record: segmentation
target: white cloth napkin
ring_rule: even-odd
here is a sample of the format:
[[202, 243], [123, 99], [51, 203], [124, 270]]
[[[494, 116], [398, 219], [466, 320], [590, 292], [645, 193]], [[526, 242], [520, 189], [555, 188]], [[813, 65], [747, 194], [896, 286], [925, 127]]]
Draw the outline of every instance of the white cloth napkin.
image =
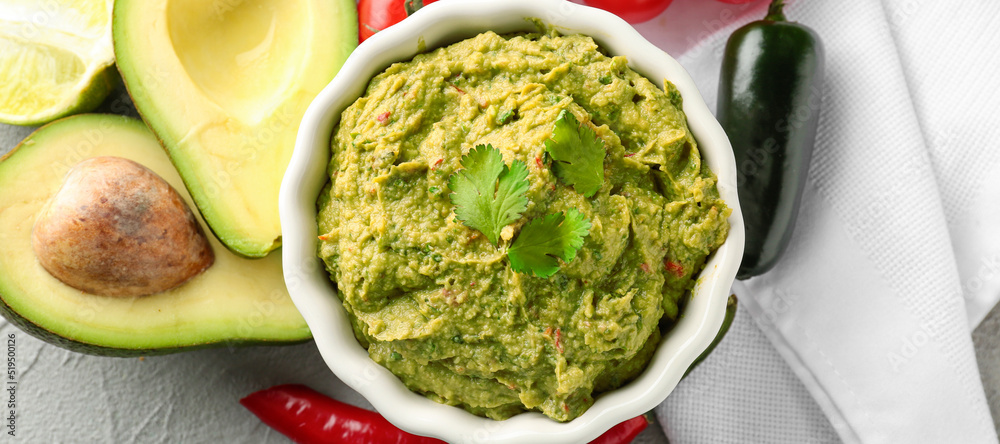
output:
[[[969, 332], [1000, 299], [1000, 113], [1000, 90], [993, 79], [1000, 70], [1000, 3], [984, 0], [955, 3], [924, 0], [802, 1], [787, 6], [787, 16], [815, 28], [826, 44], [826, 77], [817, 143], [797, 229], [786, 257], [769, 273], [734, 286], [742, 311], [722, 346], [656, 410], [672, 443], [777, 442], [861, 442], [996, 443], [997, 438], [985, 399]], [[714, 107], [722, 47], [731, 31], [763, 13], [735, 20], [679, 57]]]

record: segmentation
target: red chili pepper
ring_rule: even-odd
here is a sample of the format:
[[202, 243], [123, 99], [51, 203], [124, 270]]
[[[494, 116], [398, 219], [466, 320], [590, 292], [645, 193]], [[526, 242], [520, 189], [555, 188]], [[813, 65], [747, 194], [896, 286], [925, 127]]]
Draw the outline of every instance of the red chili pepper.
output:
[[[410, 434], [394, 426], [378, 413], [340, 402], [300, 384], [286, 384], [255, 392], [240, 400], [240, 404], [249, 410], [263, 422], [298, 444], [329, 443], [376, 444], [386, 443], [407, 444], [436, 444], [444, 442], [437, 439]], [[649, 425], [649, 421], [643, 414], [614, 426], [590, 444], [628, 444]]]
[[268, 425], [299, 444], [328, 443], [368, 443], [435, 444], [444, 442], [437, 439], [413, 435], [398, 429], [377, 413], [334, 400], [303, 385], [289, 384], [274, 387], [253, 393], [239, 401], [240, 403]]
[[387, 124], [389, 119], [391, 115], [391, 111], [386, 111], [386, 112], [377, 116], [377, 121], [383, 126]]
[[535, 159], [535, 162], [538, 169], [543, 169], [544, 165], [543, 164], [541, 155], [537, 155]]
[[650, 273], [651, 271], [651, 270], [650, 266], [646, 263], [642, 263], [640, 266], [641, 270], [645, 273]]
[[449, 85], [462, 95], [466, 94], [466, 92], [455, 84], [449, 84]]
[[443, 162], [443, 158], [436, 160], [435, 162], [431, 167], [430, 169], [432, 170], [436, 170]]
[[637, 435], [643, 431], [648, 425], [649, 421], [645, 415], [640, 415], [619, 424], [609, 430], [590, 443], [591, 444], [624, 444], [631, 443]]

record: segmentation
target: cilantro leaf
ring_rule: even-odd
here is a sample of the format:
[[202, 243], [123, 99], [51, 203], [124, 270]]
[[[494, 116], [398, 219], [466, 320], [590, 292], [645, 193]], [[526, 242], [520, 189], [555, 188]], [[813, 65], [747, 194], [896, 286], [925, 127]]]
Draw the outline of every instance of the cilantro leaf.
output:
[[497, 244], [500, 232], [505, 226], [519, 219], [527, 206], [528, 200], [525, 195], [529, 187], [527, 179], [528, 170], [524, 162], [515, 160], [510, 167], [505, 164], [500, 151], [489, 145], [478, 145], [462, 157], [461, 164], [464, 168], [453, 173], [449, 179], [450, 198], [455, 207], [456, 216], [467, 226], [480, 231], [487, 236], [491, 243]]
[[551, 138], [545, 141], [545, 149], [555, 161], [553, 165], [554, 172], [559, 179], [572, 186], [578, 192], [587, 197], [593, 196], [601, 187], [604, 181], [604, 170], [603, 161], [606, 151], [603, 143], [592, 129], [579, 123], [571, 112], [565, 109], [560, 112], [555, 124]]
[[518, 236], [508, 250], [508, 257], [514, 270], [521, 273], [530, 273], [540, 277], [547, 278], [559, 270], [559, 263], [556, 258], [560, 258], [567, 263], [573, 260], [583, 243], [583, 238], [589, 234], [591, 223], [576, 208], [572, 208], [565, 213], [561, 212], [547, 215], [543, 218], [535, 218], [522, 228]]

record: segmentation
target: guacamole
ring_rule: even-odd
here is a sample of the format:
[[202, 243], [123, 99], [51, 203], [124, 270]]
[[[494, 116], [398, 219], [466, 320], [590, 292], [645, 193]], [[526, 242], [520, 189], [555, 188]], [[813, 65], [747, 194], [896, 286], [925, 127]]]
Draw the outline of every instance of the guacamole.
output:
[[[329, 181], [318, 200], [321, 257], [337, 285], [357, 338], [374, 360], [394, 373], [411, 389], [438, 401], [498, 420], [532, 409], [562, 422], [580, 416], [594, 401], [594, 396], [627, 383], [644, 369], [660, 340], [668, 332], [708, 255], [727, 238], [729, 209], [719, 197], [714, 174], [704, 165], [683, 113], [679, 92], [668, 82], [665, 91], [629, 68], [625, 58], [606, 56], [591, 38], [578, 35], [485, 33], [391, 66], [372, 79], [364, 95], [343, 112], [333, 134]], [[504, 229], [497, 245], [457, 219], [448, 181], [472, 147], [487, 144], [501, 151], [505, 163], [520, 161], [528, 165], [528, 204], [523, 218]], [[513, 271], [504, 251], [529, 219], [576, 208], [592, 225], [576, 257], [547, 279]], [[545, 144], [561, 111], [566, 109], [598, 134], [606, 149], [604, 183], [589, 199], [555, 177]]]

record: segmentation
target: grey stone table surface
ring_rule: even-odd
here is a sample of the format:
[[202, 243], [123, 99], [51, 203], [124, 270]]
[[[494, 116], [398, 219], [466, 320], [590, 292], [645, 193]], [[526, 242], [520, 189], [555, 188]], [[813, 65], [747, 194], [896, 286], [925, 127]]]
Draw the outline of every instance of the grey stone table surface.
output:
[[[217, 348], [149, 358], [107, 358], [79, 354], [44, 343], [26, 334], [5, 321], [0, 321], [0, 335], [13, 335], [17, 386], [13, 396], [8, 391], [1, 395], [5, 403], [14, 397], [14, 433], [18, 442], [288, 442], [285, 438], [261, 423], [237, 403], [240, 398], [254, 391], [283, 383], [303, 383], [347, 402], [370, 407], [362, 397], [348, 388], [329, 371], [313, 343], [279, 347]], [[1000, 350], [1000, 309], [995, 308], [972, 335], [985, 389], [995, 424], [1000, 428]], [[9, 151], [34, 129], [0, 124], [0, 155]], [[640, 436], [637, 443], [663, 443], [667, 441], [660, 429], [654, 425]], [[120, 91], [104, 105], [103, 110], [120, 109], [129, 97]], [[9, 408], [0, 410], [4, 417], [4, 434], [10, 431]]]
[[978, 365], [986, 394], [987, 400], [993, 419], [995, 428], [1000, 432], [1000, 305], [993, 308], [987, 317], [973, 332], [973, 339]]

